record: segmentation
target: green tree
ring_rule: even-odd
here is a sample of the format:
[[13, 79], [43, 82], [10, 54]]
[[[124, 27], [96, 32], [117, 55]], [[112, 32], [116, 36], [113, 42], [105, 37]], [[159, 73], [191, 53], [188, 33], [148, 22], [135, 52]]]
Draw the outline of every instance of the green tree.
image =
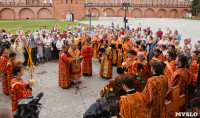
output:
[[191, 8], [190, 13], [192, 13], [192, 15], [197, 17], [200, 12], [200, 0], [193, 0], [191, 6], [190, 5]]

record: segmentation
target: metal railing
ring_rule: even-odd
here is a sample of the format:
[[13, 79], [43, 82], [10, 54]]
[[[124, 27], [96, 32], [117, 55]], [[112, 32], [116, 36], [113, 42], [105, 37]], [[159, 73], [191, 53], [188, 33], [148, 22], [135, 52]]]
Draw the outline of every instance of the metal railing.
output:
[[38, 6], [43, 7], [48, 7], [46, 6], [50, 7], [53, 5], [50, 3], [22, 3], [8, 2], [0, 2], [0, 6], [6, 6], [4, 7], [9, 6], [16, 6], [16, 7], [18, 6], [25, 7], [23, 6], [34, 7]]
[[[183, 8], [190, 7], [191, 2], [187, 1], [183, 2], [177, 3], [165, 3], [159, 4], [155, 3], [149, 4], [136, 4], [132, 3], [131, 6], [132, 7], [162, 7], [177, 8]], [[93, 3], [91, 7], [122, 7], [122, 4], [121, 3], [115, 4], [117, 3]], [[89, 7], [88, 4], [85, 4], [86, 7]]]

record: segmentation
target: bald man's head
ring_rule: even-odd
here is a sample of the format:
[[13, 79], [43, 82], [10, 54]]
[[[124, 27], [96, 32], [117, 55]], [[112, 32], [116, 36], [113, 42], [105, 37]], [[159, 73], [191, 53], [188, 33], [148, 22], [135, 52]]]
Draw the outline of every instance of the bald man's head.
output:
[[14, 118], [12, 114], [11, 110], [10, 110], [6, 108], [2, 108], [1, 110], [0, 108], [0, 118]]
[[143, 52], [139, 52], [138, 55], [138, 60], [141, 61], [145, 59], [145, 56]]

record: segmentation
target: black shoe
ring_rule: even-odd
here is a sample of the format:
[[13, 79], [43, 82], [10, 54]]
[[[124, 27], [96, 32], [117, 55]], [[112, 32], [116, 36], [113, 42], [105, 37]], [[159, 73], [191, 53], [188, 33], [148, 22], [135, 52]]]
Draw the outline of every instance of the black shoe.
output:
[[84, 73], [82, 73], [84, 77], [85, 76], [92, 76], [92, 74]]
[[86, 73], [82, 73], [83, 76], [88, 76], [88, 74]]
[[117, 66], [117, 64], [112, 64], [113, 66]]
[[3, 93], [7, 96], [10, 94], [8, 93]]
[[111, 77], [109, 78], [103, 77], [107, 80], [112, 78]]

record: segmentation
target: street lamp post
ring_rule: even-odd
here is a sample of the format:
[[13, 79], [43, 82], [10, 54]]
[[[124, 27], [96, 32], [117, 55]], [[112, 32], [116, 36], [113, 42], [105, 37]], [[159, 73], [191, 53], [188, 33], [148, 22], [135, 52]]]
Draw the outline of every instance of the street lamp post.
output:
[[92, 2], [90, 2], [89, 4], [88, 2], [89, 10], [90, 23], [89, 23], [91, 27], [91, 10]]
[[[71, 6], [69, 4], [69, 14], [71, 14], [70, 11]], [[70, 23], [72, 20], [71, 19], [71, 15], [70, 18]]]
[[125, 14], [124, 21], [125, 25], [124, 23], [124, 29], [126, 29], [126, 24], [128, 21], [126, 18], [126, 10], [130, 10], [130, 3], [123, 3], [123, 10], [125, 10]]

